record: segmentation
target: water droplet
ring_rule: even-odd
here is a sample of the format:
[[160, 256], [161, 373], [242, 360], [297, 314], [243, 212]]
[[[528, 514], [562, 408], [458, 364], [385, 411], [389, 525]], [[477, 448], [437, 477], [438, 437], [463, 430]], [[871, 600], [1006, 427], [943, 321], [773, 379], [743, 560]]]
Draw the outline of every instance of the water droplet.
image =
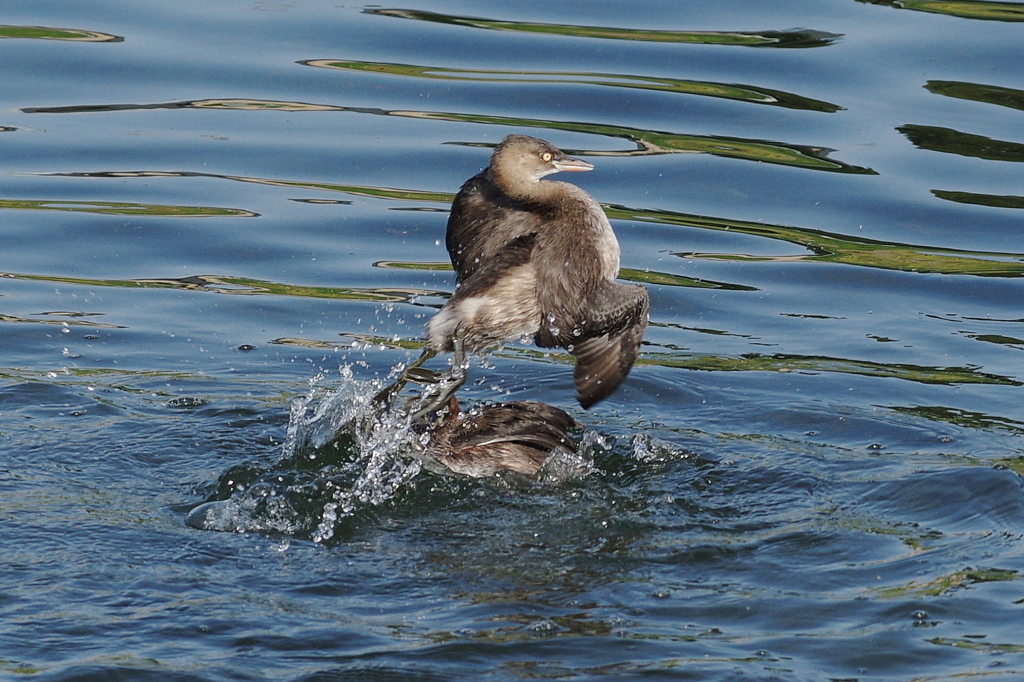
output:
[[527, 628], [532, 634], [540, 636], [547, 636], [554, 635], [559, 630], [559, 626], [553, 621], [549, 619], [544, 619], [530, 624]]
[[548, 330], [552, 335], [557, 336], [560, 334], [560, 330], [556, 323], [557, 319], [555, 313], [548, 313], [547, 316], [548, 326]]

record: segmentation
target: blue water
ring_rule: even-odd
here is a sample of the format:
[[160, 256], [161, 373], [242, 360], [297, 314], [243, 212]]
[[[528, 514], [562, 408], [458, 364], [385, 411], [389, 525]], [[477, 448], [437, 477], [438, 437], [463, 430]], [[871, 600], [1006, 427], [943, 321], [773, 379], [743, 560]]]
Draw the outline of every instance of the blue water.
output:
[[[0, 677], [37, 680], [609, 679], [792, 680], [1018, 679], [1024, 672], [1024, 494], [1024, 241], [1024, 4], [1008, 2], [686, 2], [349, 5], [316, 1], [130, 3], [7, 1], [0, 22], [3, 104], [0, 127]], [[299, 436], [357, 404], [418, 354], [424, 324], [454, 287], [443, 245], [447, 205], [459, 185], [485, 165], [492, 145], [511, 132], [540, 136], [597, 166], [570, 178], [604, 204], [621, 243], [624, 280], [647, 283], [653, 312], [639, 361], [619, 392], [587, 412], [573, 403], [570, 359], [516, 343], [472, 368], [462, 401], [541, 400], [564, 408], [585, 425], [582, 449], [595, 471], [558, 484], [462, 479], [419, 471], [394, 442], [373, 454], [299, 447]], [[213, 500], [234, 506], [224, 532], [197, 529], [190, 511]]]

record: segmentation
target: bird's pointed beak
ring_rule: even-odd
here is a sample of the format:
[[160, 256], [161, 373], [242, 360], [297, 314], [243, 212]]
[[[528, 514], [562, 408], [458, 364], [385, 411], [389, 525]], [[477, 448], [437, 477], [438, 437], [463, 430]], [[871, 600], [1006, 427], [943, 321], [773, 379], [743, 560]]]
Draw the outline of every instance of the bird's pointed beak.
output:
[[585, 161], [571, 157], [565, 157], [551, 162], [558, 172], [574, 172], [589, 171], [594, 169], [593, 165]]

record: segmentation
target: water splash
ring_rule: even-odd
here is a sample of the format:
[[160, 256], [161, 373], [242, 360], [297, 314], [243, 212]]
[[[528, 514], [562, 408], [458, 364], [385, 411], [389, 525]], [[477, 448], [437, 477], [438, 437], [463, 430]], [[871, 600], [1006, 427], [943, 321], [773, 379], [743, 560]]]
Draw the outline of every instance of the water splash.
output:
[[222, 476], [217, 498], [195, 508], [187, 515], [187, 524], [203, 530], [279, 533], [323, 542], [332, 539], [339, 524], [364, 509], [388, 504], [423, 468], [415, 456], [414, 433], [407, 415], [399, 411], [382, 411], [372, 400], [385, 382], [356, 380], [349, 366], [341, 368], [341, 385], [334, 389], [323, 388], [324, 374], [311, 379], [308, 393], [291, 401], [289, 420], [279, 462], [270, 469], [261, 471], [243, 466], [234, 468]]
[[[381, 507], [418, 488], [414, 479], [425, 469], [438, 474], [492, 477], [507, 483], [506, 474], [548, 487], [587, 477], [596, 471], [594, 463], [595, 444], [601, 439], [595, 432], [585, 431], [577, 447], [567, 435], [564, 443], [551, 448], [535, 474], [521, 474], [483, 466], [501, 455], [485, 452], [465, 454], [490, 440], [461, 443], [451, 429], [464, 427], [474, 434], [474, 419], [481, 419], [480, 428], [511, 428], [491, 435], [496, 448], [522, 437], [525, 444], [543, 442], [528, 424], [503, 422], [527, 403], [489, 404], [472, 407], [456, 422], [441, 421], [428, 426], [409, 416], [425, 397], [412, 388], [412, 402], [407, 403], [405, 395], [391, 394], [388, 399], [381, 399], [383, 387], [401, 375], [406, 366], [398, 365], [383, 380], [365, 381], [356, 379], [350, 366], [341, 367], [339, 386], [328, 387], [324, 373], [311, 378], [308, 393], [292, 400], [280, 460], [271, 467], [236, 466], [221, 476], [217, 492], [205, 503], [193, 508], [185, 521], [194, 528], [227, 532], [260, 532], [307, 539], [320, 543], [332, 540], [346, 523], [372, 509]], [[462, 457], [483, 457], [478, 466], [464, 470], [445, 461], [447, 449], [465, 447]]]
[[581, 448], [575, 452], [567, 448], [560, 447], [555, 449], [541, 467], [536, 477], [537, 482], [548, 485], [558, 485], [572, 480], [584, 478], [592, 474], [597, 470], [592, 457], [585, 449]]

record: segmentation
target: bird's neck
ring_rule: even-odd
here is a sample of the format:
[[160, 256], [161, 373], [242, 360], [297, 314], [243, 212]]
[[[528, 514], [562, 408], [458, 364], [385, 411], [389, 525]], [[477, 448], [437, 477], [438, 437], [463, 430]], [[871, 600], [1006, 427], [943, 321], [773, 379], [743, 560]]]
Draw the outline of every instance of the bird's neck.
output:
[[556, 204], [561, 195], [565, 193], [565, 187], [567, 183], [513, 175], [508, 173], [503, 173], [500, 168], [490, 167], [489, 172], [492, 182], [496, 185], [509, 197], [517, 201], [529, 204], [545, 205]]

